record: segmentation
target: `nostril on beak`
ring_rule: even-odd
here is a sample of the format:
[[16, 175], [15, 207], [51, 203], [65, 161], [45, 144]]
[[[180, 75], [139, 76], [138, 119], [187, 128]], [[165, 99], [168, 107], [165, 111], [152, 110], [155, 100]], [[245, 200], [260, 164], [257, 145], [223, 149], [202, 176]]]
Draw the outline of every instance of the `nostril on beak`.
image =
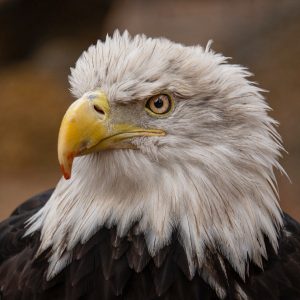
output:
[[105, 113], [102, 108], [97, 105], [94, 104], [93, 106], [96, 112], [102, 115], [106, 114]]

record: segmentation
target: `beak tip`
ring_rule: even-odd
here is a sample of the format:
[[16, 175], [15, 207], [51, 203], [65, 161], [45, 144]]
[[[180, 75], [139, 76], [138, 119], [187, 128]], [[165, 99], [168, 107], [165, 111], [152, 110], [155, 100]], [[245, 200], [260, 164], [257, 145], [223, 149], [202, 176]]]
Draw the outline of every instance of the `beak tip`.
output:
[[63, 165], [62, 164], [60, 165], [61, 171], [63, 175], [66, 180], [70, 179], [71, 175], [71, 173], [66, 171]]
[[66, 154], [60, 155], [60, 150], [59, 153], [58, 158], [61, 171], [65, 179], [67, 180], [71, 178], [72, 167], [74, 158], [76, 155], [72, 152]]

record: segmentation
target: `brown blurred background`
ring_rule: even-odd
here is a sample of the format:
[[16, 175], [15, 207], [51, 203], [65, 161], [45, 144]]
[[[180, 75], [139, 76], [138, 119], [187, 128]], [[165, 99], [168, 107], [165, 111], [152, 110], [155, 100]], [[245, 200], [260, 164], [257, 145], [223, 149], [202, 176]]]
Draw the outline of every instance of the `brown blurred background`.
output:
[[163, 36], [189, 45], [198, 43], [205, 45], [210, 38], [214, 40], [212, 49], [232, 58], [232, 62], [247, 66], [255, 75], [252, 79], [271, 92], [266, 95], [273, 110], [272, 114], [280, 123], [279, 131], [283, 138], [288, 154], [284, 154], [282, 164], [291, 178], [292, 184], [283, 176], [278, 175], [282, 207], [293, 216], [300, 220], [300, 138], [300, 0], [284, 0], [280, 1], [268, 0], [213, 0], [193, 1], [125, 0], [121, 1], [89, 0], [82, 1], [76, 0], [0, 0], [0, 205], [0, 219], [6, 217], [16, 205], [33, 195], [55, 185], [60, 176], [56, 155], [57, 134], [61, 119], [72, 98], [68, 91], [69, 86], [67, 79], [69, 69], [83, 50], [117, 28], [121, 30], [128, 29], [131, 34], [142, 33], [152, 36]]

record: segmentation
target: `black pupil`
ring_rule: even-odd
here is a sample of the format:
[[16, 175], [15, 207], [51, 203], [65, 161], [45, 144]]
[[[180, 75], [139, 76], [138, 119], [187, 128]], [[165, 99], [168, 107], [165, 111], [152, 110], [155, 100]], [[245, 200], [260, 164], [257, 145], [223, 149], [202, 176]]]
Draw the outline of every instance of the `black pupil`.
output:
[[157, 98], [154, 103], [155, 107], [159, 109], [160, 108], [163, 106], [163, 100], [161, 98]]

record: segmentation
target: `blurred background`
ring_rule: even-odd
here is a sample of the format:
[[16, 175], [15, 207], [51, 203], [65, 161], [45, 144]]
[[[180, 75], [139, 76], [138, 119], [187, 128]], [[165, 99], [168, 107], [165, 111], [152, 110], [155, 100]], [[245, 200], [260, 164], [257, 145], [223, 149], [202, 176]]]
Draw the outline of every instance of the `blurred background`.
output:
[[6, 217], [16, 206], [27, 198], [50, 187], [54, 187], [60, 176], [56, 153], [57, 135], [62, 116], [73, 99], [69, 92], [68, 76], [69, 70], [83, 50], [98, 39], [104, 39], [107, 33], [112, 33], [117, 27], [121, 30], [128, 29], [131, 34], [142, 33], [156, 37], [162, 36], [188, 45], [197, 44], [205, 45], [211, 38], [214, 42], [211, 48], [232, 58], [232, 62], [247, 66], [255, 75], [252, 79], [269, 92], [266, 96], [273, 110], [270, 114], [280, 122], [279, 131], [283, 138], [288, 153], [283, 154], [282, 164], [289, 175], [292, 183], [278, 173], [278, 177], [281, 199], [281, 206], [294, 217], [300, 220], [300, 111], [300, 0], [284, 0], [280, 1], [268, 0], [206, 0], [201, 1], [173, 0], [124, 0], [120, 1], [96, 0], [0, 0], [0, 206], [0, 219]]

